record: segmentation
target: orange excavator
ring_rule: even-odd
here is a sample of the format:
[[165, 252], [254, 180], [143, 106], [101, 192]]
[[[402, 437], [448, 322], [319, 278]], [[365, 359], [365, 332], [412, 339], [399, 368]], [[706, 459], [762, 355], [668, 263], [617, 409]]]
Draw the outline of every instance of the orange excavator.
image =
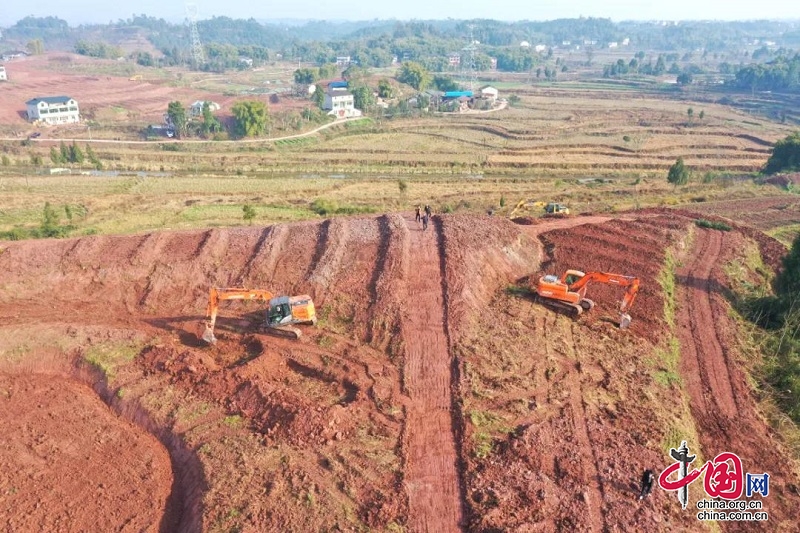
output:
[[576, 317], [584, 311], [592, 309], [595, 305], [593, 301], [585, 297], [589, 283], [594, 281], [628, 288], [620, 305], [620, 328], [624, 329], [630, 325], [631, 319], [628, 313], [635, 299], [639, 289], [639, 279], [631, 276], [601, 272], [592, 272], [586, 273], [576, 270], [567, 270], [560, 279], [554, 275], [546, 275], [540, 278], [536, 287], [536, 293], [539, 301], [548, 307], [568, 312], [571, 316]]
[[265, 290], [240, 288], [211, 288], [210, 292], [205, 321], [201, 323], [200, 339], [209, 344], [215, 344], [217, 340], [214, 334], [214, 330], [220, 300], [259, 300], [268, 302], [268, 308], [263, 325], [268, 331], [286, 335], [298, 339], [301, 335], [300, 331], [290, 325], [305, 323], [315, 325], [317, 321], [314, 303], [309, 295], [275, 297], [273, 293]]

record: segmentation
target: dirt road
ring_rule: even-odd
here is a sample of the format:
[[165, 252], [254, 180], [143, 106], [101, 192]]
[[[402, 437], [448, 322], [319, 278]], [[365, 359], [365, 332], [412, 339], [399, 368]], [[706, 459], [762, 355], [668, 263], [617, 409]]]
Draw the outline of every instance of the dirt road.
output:
[[436, 226], [432, 224], [424, 231], [412, 218], [407, 218], [412, 256], [407, 284], [409, 304], [401, 325], [406, 344], [406, 354], [404, 375], [405, 387], [410, 399], [406, 415], [405, 447], [406, 451], [405, 482], [409, 500], [409, 518], [410, 532], [443, 532], [460, 531], [463, 517], [451, 405], [451, 362], [445, 325], [444, 290], [442, 279], [439, 240], [440, 236]]
[[680, 288], [677, 324], [681, 350], [681, 376], [686, 384], [704, 458], [710, 460], [720, 453], [727, 451], [739, 454], [745, 472], [770, 474], [769, 498], [763, 498], [764, 510], [769, 511], [769, 522], [723, 522], [723, 529], [727, 531], [797, 531], [796, 504], [789, 499], [798, 492], [798, 478], [780, 442], [771, 436], [772, 432], [760, 413], [747, 377], [736, 357], [732, 322], [727, 314], [728, 304], [723, 293], [725, 278], [722, 268], [737, 247], [736, 236], [719, 231], [698, 229], [693, 247], [683, 267], [677, 271], [677, 283]]

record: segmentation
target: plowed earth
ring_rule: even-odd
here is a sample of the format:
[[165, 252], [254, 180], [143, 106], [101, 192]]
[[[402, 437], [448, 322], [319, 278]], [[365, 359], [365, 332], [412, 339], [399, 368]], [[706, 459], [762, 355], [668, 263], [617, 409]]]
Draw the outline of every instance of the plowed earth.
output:
[[[668, 248], [680, 249], [693, 225], [684, 216], [647, 212], [618, 217], [576, 217], [523, 226], [492, 217], [442, 216], [424, 232], [410, 217], [399, 214], [267, 227], [7, 243], [0, 254], [0, 426], [3, 435], [0, 522], [9, 530], [252, 531], [373, 530], [444, 531], [542, 530], [610, 531], [698, 529], [698, 522], [663, 490], [639, 504], [635, 485], [643, 468], [663, 469], [668, 463], [664, 444], [671, 417], [665, 406], [688, 393], [706, 457], [725, 450], [738, 452], [749, 467], [775, 475], [768, 503], [771, 524], [787, 524], [799, 502], [788, 457], [759, 417], [745, 375], [737, 369], [734, 341], [727, 342], [726, 301], [711, 289], [724, 282], [705, 253], [725, 257], [728, 244], [699, 231], [694, 248], [684, 250], [693, 274], [678, 273], [681, 303], [679, 339], [701, 372], [682, 375], [688, 390], [655, 384], [659, 354], [671, 334], [663, 319], [664, 295], [657, 280]], [[618, 330], [615, 303], [622, 295], [608, 286], [589, 288], [598, 307], [573, 322], [506, 288], [567, 268], [637, 274], [643, 282], [629, 331]], [[319, 310], [319, 327], [304, 327], [301, 340], [274, 337], [255, 328], [262, 306], [224, 302], [217, 325], [218, 345], [199, 347], [194, 334], [211, 285], [267, 288], [277, 294], [311, 294]], [[746, 423], [746, 437], [735, 437], [726, 428], [734, 408]], [[102, 485], [99, 496], [77, 498]], [[718, 344], [705, 342], [717, 330]]]
[[715, 215], [735, 220], [764, 231], [787, 225], [800, 224], [800, 199], [795, 195], [786, 195], [769, 198], [764, 198], [711, 202], [691, 205], [691, 210], [699, 213]]

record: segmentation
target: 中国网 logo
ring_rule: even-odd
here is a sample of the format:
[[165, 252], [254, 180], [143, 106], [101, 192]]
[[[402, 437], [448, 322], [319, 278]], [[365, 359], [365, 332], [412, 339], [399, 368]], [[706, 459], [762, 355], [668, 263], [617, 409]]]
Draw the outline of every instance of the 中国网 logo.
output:
[[[694, 468], [689, 472], [689, 466], [697, 457], [691, 454], [684, 440], [678, 449], [670, 448], [670, 456], [675, 462], [662, 471], [658, 479], [659, 486], [666, 491], [676, 491], [683, 509], [688, 508], [688, 488], [698, 477], [703, 476], [703, 487], [707, 497], [697, 502], [697, 520], [746, 521], [761, 521], [768, 520], [768, 513], [763, 510], [763, 501], [759, 499], [750, 499], [757, 494], [767, 498], [769, 491], [769, 473], [755, 474], [745, 473], [739, 455], [729, 452], [722, 452], [707, 462], [699, 469]], [[742, 499], [743, 493], [747, 499]]]

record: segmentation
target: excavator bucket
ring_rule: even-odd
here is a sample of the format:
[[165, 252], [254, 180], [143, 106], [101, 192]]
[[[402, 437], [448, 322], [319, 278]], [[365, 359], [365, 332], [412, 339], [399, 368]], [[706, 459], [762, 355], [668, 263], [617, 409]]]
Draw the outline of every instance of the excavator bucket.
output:
[[215, 344], [217, 340], [214, 335], [213, 328], [206, 322], [202, 322], [200, 325], [200, 331], [199, 336], [201, 340], [207, 344], [211, 345]]
[[630, 315], [624, 313], [620, 315], [620, 322], [619, 326], [621, 329], [625, 329], [629, 327], [630, 324], [632, 319], [631, 319]]

